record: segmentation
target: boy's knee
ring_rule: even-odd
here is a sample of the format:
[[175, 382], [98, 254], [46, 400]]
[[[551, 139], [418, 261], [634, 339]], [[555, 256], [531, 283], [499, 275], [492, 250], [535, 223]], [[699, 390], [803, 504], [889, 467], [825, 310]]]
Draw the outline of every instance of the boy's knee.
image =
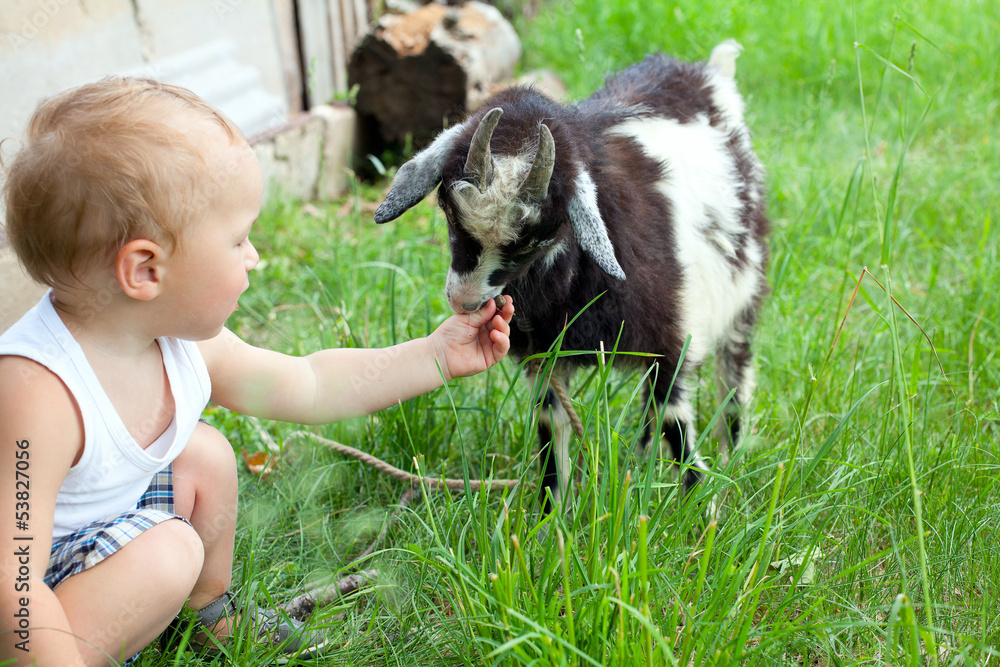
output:
[[161, 529], [161, 534], [157, 536], [159, 544], [152, 545], [158, 552], [159, 565], [163, 566], [163, 571], [172, 571], [175, 577], [180, 581], [189, 581], [192, 587], [200, 575], [204, 563], [205, 553], [203, 541], [195, 529], [189, 524], [178, 519], [164, 522], [150, 530]]
[[[198, 579], [204, 564], [205, 552], [202, 539], [190, 524], [177, 519], [162, 522], [148, 529], [125, 546], [121, 553], [129, 563], [141, 563], [143, 569], [158, 580], [158, 588], [169, 597], [184, 601]], [[108, 560], [123, 563], [116, 554]]]
[[235, 453], [228, 439], [217, 429], [203, 422], [199, 422], [196, 428], [196, 433], [202, 430], [202, 435], [206, 441], [206, 450], [208, 450], [208, 455], [212, 457], [213, 461], [221, 465], [227, 466], [231, 465], [235, 468], [236, 462]]
[[182, 457], [189, 459], [201, 470], [207, 470], [216, 475], [230, 470], [236, 472], [236, 459], [234, 450], [226, 437], [219, 431], [213, 427], [203, 422], [199, 422], [196, 427], [188, 445], [177, 460], [183, 463]]
[[[206, 424], [199, 422], [187, 445], [173, 464], [175, 509], [178, 514], [193, 520], [200, 531], [205, 529], [205, 514], [197, 509], [208, 508], [213, 525], [218, 524], [218, 530], [222, 530], [235, 521], [238, 492], [237, 467], [235, 454], [227, 439], [217, 430]], [[201, 516], [195, 521], [196, 514]]]

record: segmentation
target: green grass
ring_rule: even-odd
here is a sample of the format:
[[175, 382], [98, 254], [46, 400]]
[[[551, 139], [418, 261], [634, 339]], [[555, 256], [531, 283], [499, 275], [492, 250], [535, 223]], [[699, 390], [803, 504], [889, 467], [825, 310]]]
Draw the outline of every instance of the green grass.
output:
[[[605, 73], [659, 48], [684, 58], [704, 58], [717, 42], [733, 36], [746, 46], [737, 69], [758, 151], [769, 172], [771, 287], [756, 340], [759, 388], [752, 409], [755, 432], [691, 499], [679, 495], [668, 462], [636, 460], [631, 451], [640, 431], [642, 378], [602, 367], [572, 387], [588, 436], [573, 443], [584, 461], [571, 512], [545, 517], [530, 493], [425, 493], [393, 523], [383, 547], [359, 566], [380, 570], [375, 585], [314, 613], [338, 641], [327, 662], [348, 665], [1000, 665], [1000, 474], [998, 238], [1000, 7], [994, 2], [793, 2], [778, 3], [550, 2], [534, 20], [518, 20], [526, 68], [549, 67], [564, 77], [575, 99], [598, 86]], [[369, 205], [381, 199], [384, 183], [314, 207], [280, 201], [269, 206], [254, 235], [264, 260], [230, 325], [252, 343], [299, 355], [327, 346], [381, 346], [428, 333], [449, 312], [442, 296], [448, 253], [443, 216], [427, 201], [390, 226], [374, 226]], [[242, 471], [237, 578], [246, 598], [286, 601], [312, 581], [342, 574], [378, 533], [404, 486], [306, 440], [286, 440], [298, 425], [263, 423], [215, 409], [207, 416], [241, 450], [262, 450], [261, 428], [284, 448], [277, 473], [264, 482]], [[536, 478], [532, 392], [511, 360], [488, 372], [374, 416], [314, 429], [411, 471], [415, 455], [433, 476]], [[706, 455], [717, 451], [709, 426], [717, 407], [707, 371], [697, 398]], [[269, 653], [249, 640], [233, 648], [235, 664], [268, 664]], [[199, 664], [198, 658], [149, 650], [141, 665]], [[708, 524], [697, 505], [713, 493], [723, 498], [720, 519]]]

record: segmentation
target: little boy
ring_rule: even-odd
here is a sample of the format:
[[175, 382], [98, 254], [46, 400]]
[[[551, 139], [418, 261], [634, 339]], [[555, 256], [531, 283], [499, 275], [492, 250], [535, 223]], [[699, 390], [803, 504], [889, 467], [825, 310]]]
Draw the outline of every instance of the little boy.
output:
[[230, 593], [237, 505], [237, 478], [234, 451], [223, 435], [198, 419], [208, 400], [246, 414], [304, 424], [318, 424], [373, 412], [437, 388], [445, 380], [484, 371], [508, 354], [511, 299], [500, 312], [491, 300], [473, 315], [451, 316], [428, 337], [401, 344], [375, 382], [351, 382], [381, 363], [385, 350], [329, 349], [299, 359], [250, 346], [224, 327], [260, 257], [248, 237], [260, 210], [263, 186], [260, 169], [243, 135], [227, 118], [186, 90], [148, 80], [112, 78], [70, 90], [42, 103], [31, 121], [26, 143], [9, 165], [5, 189], [7, 234], [28, 274], [52, 288], [39, 304], [0, 339], [0, 663], [51, 665], [108, 665], [132, 656], [162, 633], [184, 605], [199, 611], [197, 634], [210, 631], [221, 639], [236, 628], [263, 631], [294, 653], [308, 648], [277, 615], [237, 604]]

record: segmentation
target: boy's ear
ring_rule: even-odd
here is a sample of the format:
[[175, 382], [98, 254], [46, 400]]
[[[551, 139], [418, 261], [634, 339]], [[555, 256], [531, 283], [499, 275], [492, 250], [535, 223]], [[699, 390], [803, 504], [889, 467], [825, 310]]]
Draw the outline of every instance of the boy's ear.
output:
[[115, 267], [117, 279], [125, 295], [138, 300], [147, 301], [152, 300], [160, 293], [162, 273], [161, 263], [166, 254], [161, 245], [147, 239], [137, 239], [128, 243], [117, 253]]

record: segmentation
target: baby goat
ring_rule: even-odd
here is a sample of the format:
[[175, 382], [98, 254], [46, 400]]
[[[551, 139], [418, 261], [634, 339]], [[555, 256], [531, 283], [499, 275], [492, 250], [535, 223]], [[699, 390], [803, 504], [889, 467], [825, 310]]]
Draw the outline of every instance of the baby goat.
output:
[[[762, 169], [743, 119], [744, 103], [734, 82], [735, 62], [741, 47], [731, 39], [715, 47], [708, 62], [688, 63], [655, 54], [607, 79], [605, 86], [580, 103], [565, 108], [530, 87], [510, 87], [487, 101], [479, 113], [440, 134], [434, 142], [399, 169], [392, 188], [374, 215], [379, 224], [395, 219], [441, 183], [437, 199], [447, 218], [452, 255], [445, 292], [455, 312], [473, 312], [501, 291], [513, 295], [517, 310], [511, 340], [513, 354], [522, 358], [548, 350], [570, 320], [601, 294], [565, 332], [562, 349], [593, 350], [618, 343], [618, 350], [658, 354], [657, 358], [624, 356], [634, 364], [660, 364], [651, 388], [675, 459], [686, 464], [683, 480], [688, 487], [698, 482], [706, 469], [694, 450], [694, 417], [688, 380], [710, 353], [715, 352], [715, 369], [723, 398], [735, 388], [734, 401], [726, 407], [732, 444], [740, 433], [739, 408], [749, 399], [754, 386], [750, 337], [766, 286], [767, 234]], [[570, 475], [568, 415], [548, 387], [539, 421], [545, 484], [557, 501], [565, 497]], [[596, 354], [561, 358], [554, 372], [565, 383], [579, 366], [596, 362]]]

